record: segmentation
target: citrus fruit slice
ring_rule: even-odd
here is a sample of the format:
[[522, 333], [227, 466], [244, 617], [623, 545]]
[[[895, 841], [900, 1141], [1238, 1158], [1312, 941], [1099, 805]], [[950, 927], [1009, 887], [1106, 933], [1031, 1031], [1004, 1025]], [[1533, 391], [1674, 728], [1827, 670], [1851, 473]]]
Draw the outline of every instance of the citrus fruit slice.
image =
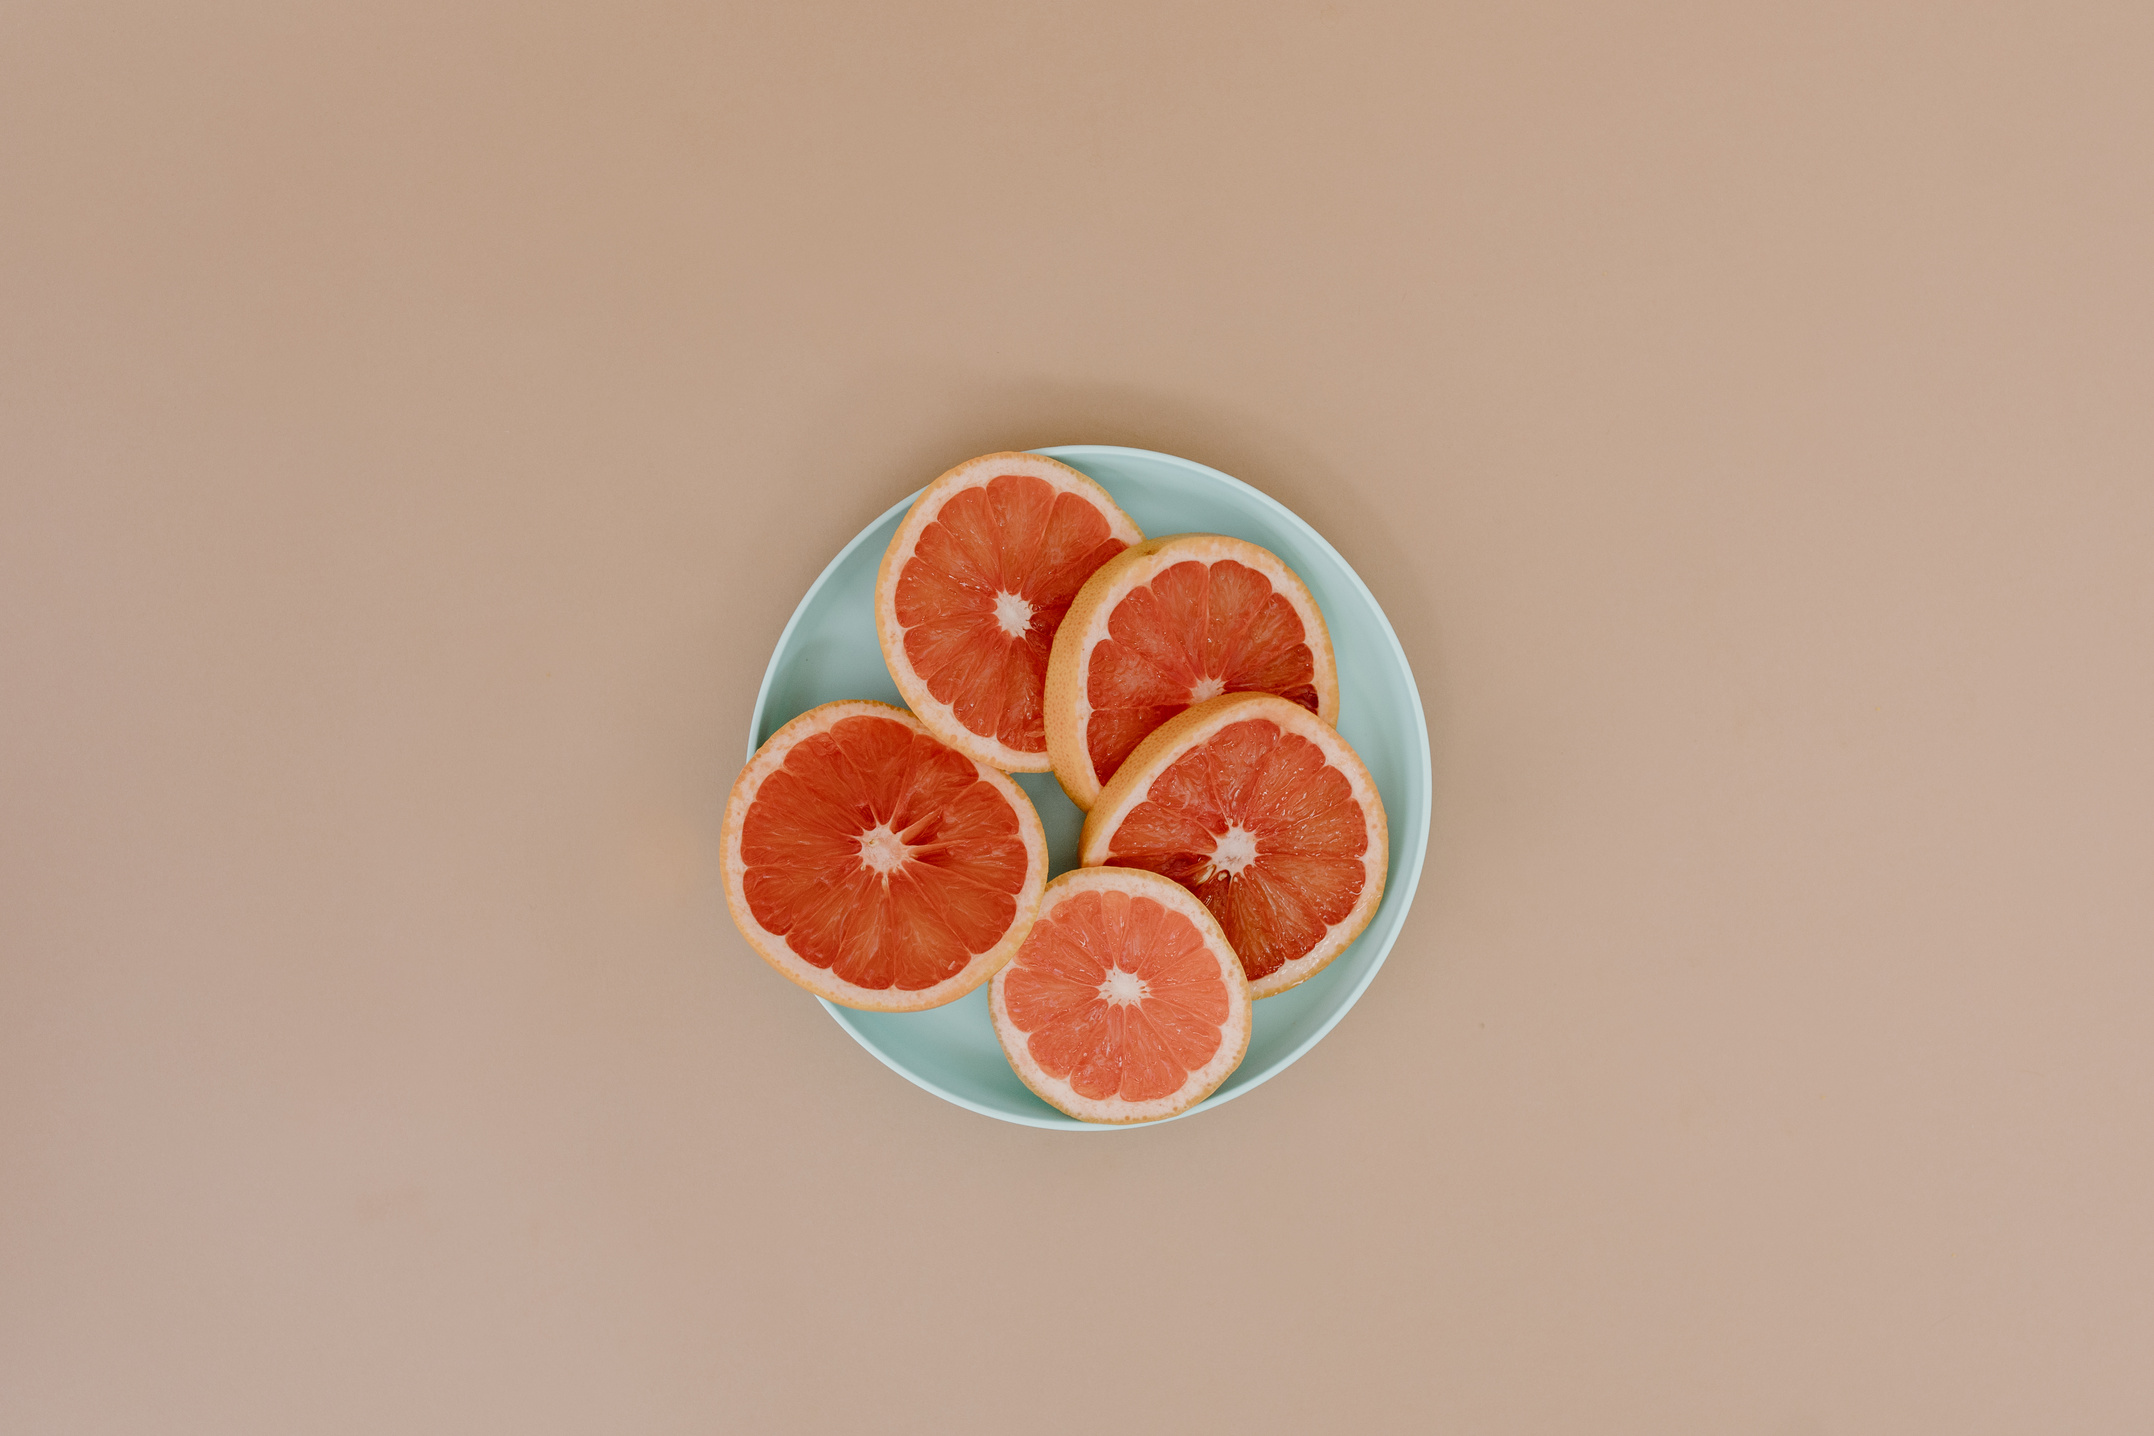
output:
[[761, 956], [786, 977], [832, 1002], [870, 1010], [911, 1011], [949, 1003], [988, 979], [1016, 950], [1036, 913], [1048, 869], [1043, 829], [1030, 801], [1007, 776], [940, 743], [910, 714], [880, 702], [827, 703], [793, 719], [763, 744], [737, 779], [725, 810], [722, 856], [728, 907], [742, 933]]
[[930, 483], [904, 517], [884, 556], [876, 585], [876, 621], [882, 652], [903, 698], [932, 733], [967, 755], [1006, 771], [1049, 770], [1041, 693], [1054, 632], [1077, 592], [1098, 567], [1143, 537], [1100, 485], [1070, 467], [1038, 455], [1001, 452], [966, 461]]
[[1381, 898], [1388, 858], [1387, 826], [1381, 799], [1363, 763], [1333, 729], [1298, 704], [1269, 693], [1229, 694], [1195, 705], [1150, 733], [1105, 787], [1084, 823], [1080, 856], [1084, 866], [1129, 866], [1159, 872], [1188, 888], [1213, 913], [1241, 961], [1256, 998], [1276, 995], [1320, 971], [1368, 924]]
[[1340, 705], [1336, 669], [1325, 621], [1304, 583], [1271, 552], [1241, 540], [1210, 534], [1184, 534], [1141, 542], [1100, 567], [1080, 590], [1054, 637], [1044, 695], [1047, 748], [1059, 783], [1077, 806], [1089, 809], [1104, 785], [1148, 733], [1192, 704], [1224, 693], [1259, 691], [1280, 694], [1335, 726]]
[[1013, 1068], [1031, 1090], [1067, 1114], [1093, 1122], [1135, 1122], [1174, 1116], [1213, 1092], [1243, 1059], [1251, 1032], [1251, 1001], [1240, 964], [1212, 915], [1182, 887], [1148, 872], [1099, 866], [1067, 872], [1048, 885], [1037, 919], [1014, 959], [997, 973], [989, 994], [993, 1027]]

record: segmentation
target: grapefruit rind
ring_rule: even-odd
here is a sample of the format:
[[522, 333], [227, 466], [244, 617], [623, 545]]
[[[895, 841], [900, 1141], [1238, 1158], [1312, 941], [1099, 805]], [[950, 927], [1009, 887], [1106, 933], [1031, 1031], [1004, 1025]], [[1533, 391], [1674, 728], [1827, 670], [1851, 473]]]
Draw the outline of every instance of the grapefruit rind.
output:
[[872, 1011], [905, 1012], [931, 1009], [959, 999], [991, 978], [1015, 954], [1035, 919], [1046, 880], [1048, 860], [1043, 826], [1029, 797], [1004, 773], [973, 758], [979, 779], [995, 788], [1012, 807], [1028, 860], [1011, 925], [993, 947], [975, 955], [958, 973], [927, 989], [868, 989], [849, 982], [795, 954], [782, 935], [769, 932], [756, 918], [747, 901], [742, 839], [748, 813], [764, 781], [781, 767], [796, 744], [851, 717], [869, 716], [896, 720], [931, 739], [936, 737], [915, 716], [889, 704], [863, 699], [819, 705], [786, 723], [760, 747], [734, 783], [725, 811], [722, 845], [723, 878], [729, 913], [750, 945], [777, 972], [816, 995], [843, 1006]]
[[904, 516], [879, 565], [875, 593], [877, 636], [886, 664], [905, 702], [933, 736], [967, 756], [1005, 772], [1046, 772], [1053, 766], [1047, 752], [1026, 753], [964, 725], [951, 704], [938, 700], [905, 654], [905, 629], [897, 617], [897, 585], [925, 530], [935, 522], [944, 505], [962, 491], [1008, 473], [1040, 478], [1061, 492], [1079, 495], [1093, 504], [1105, 518], [1112, 536], [1131, 546], [1142, 542], [1143, 533], [1100, 484], [1070, 466], [1034, 453], [1004, 452], [977, 457], [951, 468], [928, 485]]
[[1312, 660], [1312, 683], [1319, 697], [1318, 717], [1328, 724], [1337, 724], [1340, 704], [1335, 657], [1321, 610], [1301, 578], [1273, 553], [1253, 543], [1217, 534], [1191, 533], [1149, 539], [1115, 556], [1093, 573], [1076, 597], [1056, 633], [1047, 673], [1044, 707], [1048, 755], [1057, 781], [1074, 804], [1088, 811], [1097, 800], [1106, 780], [1097, 775], [1086, 740], [1086, 727], [1093, 710], [1088, 697], [1089, 664], [1094, 649], [1108, 634], [1109, 621], [1123, 599], [1173, 565], [1193, 561], [1210, 565], [1231, 560], [1261, 573], [1298, 613]]
[[1131, 811], [1147, 797], [1153, 781], [1179, 759], [1232, 724], [1261, 718], [1314, 743], [1345, 778], [1365, 817], [1367, 831], [1363, 883], [1354, 906], [1308, 952], [1251, 984], [1251, 996], [1260, 1000], [1291, 989], [1329, 965], [1372, 920], [1381, 902], [1388, 866], [1388, 830], [1385, 809], [1375, 783], [1361, 759], [1337, 732], [1298, 704], [1272, 694], [1251, 692], [1224, 695], [1193, 706], [1149, 734], [1105, 787], [1086, 818], [1080, 841], [1080, 862], [1089, 869], [1111, 863], [1114, 833]]
[[1082, 1121], [1105, 1124], [1132, 1124], [1176, 1116], [1210, 1096], [1237, 1069], [1246, 1054], [1253, 1028], [1252, 995], [1238, 958], [1210, 911], [1187, 890], [1165, 877], [1143, 870], [1100, 866], [1071, 869], [1047, 884], [1037, 918], [1048, 919], [1056, 905], [1083, 893], [1116, 890], [1152, 899], [1192, 921], [1219, 962], [1230, 1008], [1219, 1049], [1202, 1067], [1192, 1070], [1182, 1088], [1167, 1096], [1143, 1102], [1086, 1098], [1066, 1080], [1049, 1074], [1030, 1054], [1028, 1034], [1014, 1023], [1004, 997], [1011, 964], [998, 969], [988, 995], [994, 1031], [1015, 1074], [1035, 1095], [1066, 1114]]

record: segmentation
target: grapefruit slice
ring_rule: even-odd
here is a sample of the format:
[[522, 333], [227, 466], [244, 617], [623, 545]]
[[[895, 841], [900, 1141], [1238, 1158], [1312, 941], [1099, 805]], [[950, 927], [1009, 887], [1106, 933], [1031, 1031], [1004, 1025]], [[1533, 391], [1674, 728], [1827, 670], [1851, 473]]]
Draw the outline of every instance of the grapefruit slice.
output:
[[1030, 1089], [1063, 1112], [1086, 1121], [1124, 1123], [1171, 1117], [1211, 1094], [1242, 1061], [1251, 1033], [1251, 1001], [1240, 964], [1211, 913], [1179, 885], [1148, 872], [1097, 866], [1067, 872], [1048, 885], [1036, 921], [1014, 959], [995, 976], [989, 995], [993, 1027], [1013, 1068]]
[[1098, 484], [1066, 465], [1037, 455], [999, 452], [962, 463], [928, 485], [901, 522], [881, 563], [876, 588], [876, 620], [881, 649], [902, 696], [929, 731], [964, 754], [1005, 771], [1046, 771], [1050, 768], [1041, 706], [1052, 638], [1074, 596], [1099, 566], [1142, 538], [1141, 532]]
[[1080, 854], [1083, 865], [1136, 867], [1160, 873], [1187, 887], [1213, 913], [1242, 962], [1255, 998], [1277, 995], [1320, 971], [1367, 925], [1380, 902], [1388, 858], [1387, 822], [1379, 794], [1361, 760], [1333, 729], [1297, 703], [1266, 692], [1224, 695], [1193, 706], [1150, 733], [1104, 788], [1084, 824]]
[[916, 1011], [953, 1001], [986, 980], [1013, 955], [1036, 915], [1048, 868], [1043, 829], [1030, 801], [1007, 776], [938, 742], [913, 716], [885, 703], [854, 701], [822, 705], [790, 721], [763, 744], [735, 782], [725, 813], [722, 854], [728, 909], [748, 942], [779, 972], [817, 995], [847, 1006], [884, 1011]]
[[1259, 691], [1280, 694], [1335, 726], [1340, 705], [1336, 668], [1326, 625], [1306, 585], [1273, 554], [1249, 542], [1211, 534], [1184, 534], [1142, 542], [1102, 565], [1082, 587], [1055, 635], [1044, 696], [1047, 747], [1058, 781], [1073, 802], [1085, 809], [1147, 734], [1192, 704], [1224, 693]]

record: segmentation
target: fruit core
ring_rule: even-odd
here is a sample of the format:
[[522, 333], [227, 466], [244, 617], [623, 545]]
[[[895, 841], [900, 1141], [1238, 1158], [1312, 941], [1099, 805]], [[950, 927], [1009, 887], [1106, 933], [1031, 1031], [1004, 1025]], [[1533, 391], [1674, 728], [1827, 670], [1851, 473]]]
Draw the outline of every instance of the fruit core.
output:
[[1136, 974], [1117, 967], [1109, 970], [1099, 988], [1101, 998], [1112, 1005], [1125, 1005], [1142, 1002], [1149, 994], [1149, 985]]
[[1210, 862], [1213, 872], [1233, 877], [1249, 866], [1257, 858], [1257, 843], [1255, 835], [1238, 824], [1230, 824], [1225, 832], [1218, 837]]
[[1006, 591], [997, 593], [994, 604], [995, 621], [1002, 632], [1012, 637], [1022, 637], [1030, 627], [1034, 613], [1034, 606], [1020, 595]]
[[1225, 690], [1225, 679], [1215, 676], [1207, 676], [1194, 683], [1190, 690], [1190, 704], [1200, 703], [1221, 695]]
[[861, 861], [864, 866], [886, 877], [906, 862], [908, 854], [908, 845], [884, 822], [864, 833], [860, 836]]

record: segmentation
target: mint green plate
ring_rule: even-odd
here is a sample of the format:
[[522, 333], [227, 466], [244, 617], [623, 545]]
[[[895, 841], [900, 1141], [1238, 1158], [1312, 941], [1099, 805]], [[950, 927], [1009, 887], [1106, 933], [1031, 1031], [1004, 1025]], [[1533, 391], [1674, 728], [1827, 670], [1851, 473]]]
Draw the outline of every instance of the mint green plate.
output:
[[[1255, 1005], [1254, 1031], [1243, 1063], [1214, 1094], [1181, 1116], [1201, 1112], [1243, 1095], [1289, 1066], [1334, 1027], [1367, 989], [1398, 935], [1417, 885], [1429, 833], [1431, 769], [1426, 722], [1408, 660], [1376, 600], [1342, 557], [1308, 525], [1267, 495], [1214, 469], [1166, 454], [1114, 446], [1074, 445], [1037, 450], [1089, 475], [1107, 489], [1149, 537], [1201, 530], [1238, 537], [1274, 551], [1307, 582], [1329, 625], [1339, 670], [1343, 735], [1365, 761], [1381, 792], [1388, 816], [1391, 846], [1386, 892], [1376, 915], [1355, 943], [1309, 982]], [[913, 496], [907, 496], [846, 545], [807, 592], [781, 635], [763, 680], [752, 720], [749, 754], [789, 719], [821, 703], [844, 699], [876, 699], [903, 706], [876, 641], [872, 596], [880, 560]], [[991, 1028], [984, 986], [958, 1001], [926, 1012], [888, 1015], [823, 1004], [840, 1024], [883, 1063], [924, 1089], [974, 1112], [1030, 1126], [1089, 1131], [1130, 1130], [1071, 1119], [1032, 1094], [1010, 1069]], [[1034, 801], [1045, 828], [1053, 874], [1074, 866], [1082, 816], [1048, 773], [1012, 775]]]

